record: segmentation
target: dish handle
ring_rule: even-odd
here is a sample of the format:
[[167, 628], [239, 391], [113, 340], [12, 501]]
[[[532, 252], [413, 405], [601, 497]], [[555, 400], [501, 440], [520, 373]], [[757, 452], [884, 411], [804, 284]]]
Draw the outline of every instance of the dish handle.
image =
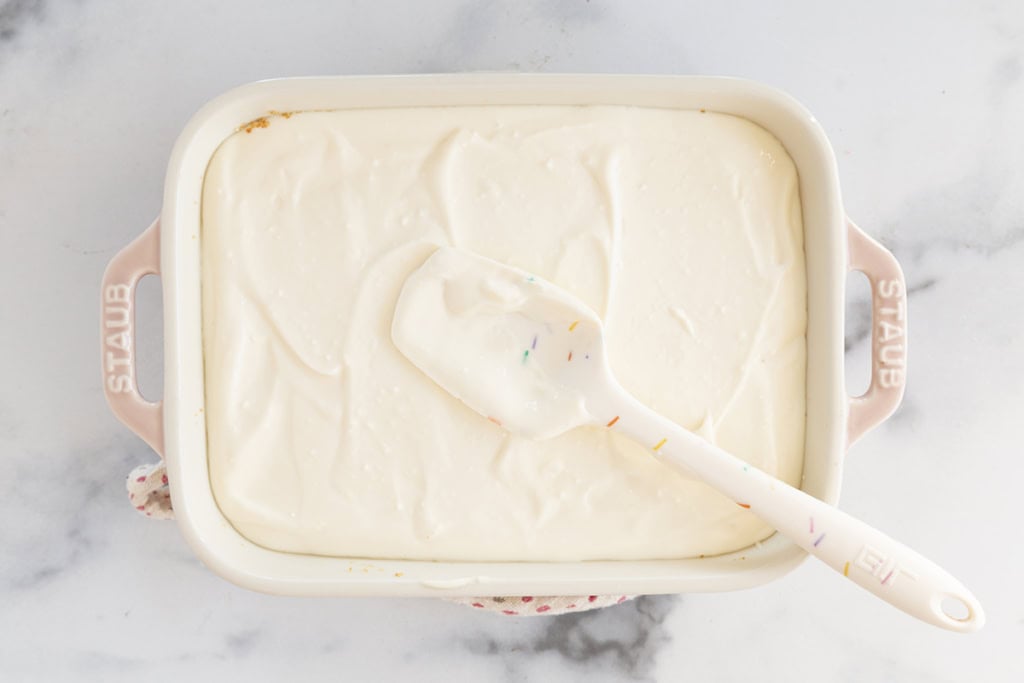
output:
[[104, 391], [108, 404], [117, 417], [159, 454], [164, 454], [162, 403], [147, 401], [138, 390], [136, 372], [135, 306], [136, 286], [142, 277], [160, 272], [160, 235], [158, 219], [138, 237], [114, 256], [104, 272], [101, 293], [101, 357]]
[[850, 446], [867, 432], [892, 415], [902, 400], [906, 384], [907, 334], [907, 296], [904, 274], [894, 255], [869, 236], [847, 218], [849, 270], [862, 272], [869, 279], [872, 295], [871, 348], [871, 378], [869, 387], [864, 394], [849, 399], [847, 427], [847, 441]]

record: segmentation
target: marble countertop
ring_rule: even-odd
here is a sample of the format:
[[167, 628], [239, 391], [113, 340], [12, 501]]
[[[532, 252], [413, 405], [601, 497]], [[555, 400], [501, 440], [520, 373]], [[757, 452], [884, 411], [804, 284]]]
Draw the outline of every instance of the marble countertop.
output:
[[[1024, 399], [1024, 58], [1024, 5], [1013, 2], [863, 2], [702, 3], [585, 0], [255, 3], [2, 0], [0, 12], [0, 286], [7, 292], [0, 318], [0, 681], [233, 680], [377, 680], [1024, 681], [1024, 548], [1020, 526], [1020, 417]], [[818, 116], [837, 151], [847, 211], [901, 259], [910, 287], [911, 350], [908, 394], [897, 416], [852, 448], [846, 471], [842, 506], [926, 552], [972, 587], [988, 610], [989, 624], [976, 636], [959, 636], [923, 626], [809, 562], [781, 581], [742, 593], [644, 598], [595, 613], [536, 619], [499, 618], [435, 600], [286, 599], [250, 593], [216, 578], [197, 561], [172, 523], [147, 521], [127, 507], [123, 478], [134, 465], [152, 460], [151, 450], [113, 419], [101, 395], [97, 347], [98, 281], [106, 261], [158, 214], [168, 151], [185, 121], [203, 102], [236, 84], [277, 75], [440, 72], [463, 70], [573, 71], [726, 74], [762, 80], [791, 92]], [[151, 284], [143, 290], [140, 323], [143, 390], [160, 394], [159, 288]], [[848, 360], [853, 384], [865, 384], [865, 286], [855, 283], [849, 309]]]

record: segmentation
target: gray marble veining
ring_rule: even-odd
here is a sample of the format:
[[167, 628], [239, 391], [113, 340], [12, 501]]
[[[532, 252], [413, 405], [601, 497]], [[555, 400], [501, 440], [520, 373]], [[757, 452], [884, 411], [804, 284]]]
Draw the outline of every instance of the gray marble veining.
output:
[[0, 6], [0, 42], [12, 40], [17, 36], [23, 25], [33, 20], [38, 21], [43, 17], [44, 0], [11, 0]]
[[[1017, 578], [1024, 563], [1019, 527], [1020, 409], [1024, 402], [1024, 103], [1024, 4], [1005, 2], [704, 3], [586, 0], [301, 3], [0, 0], [0, 283], [6, 295], [0, 315], [0, 681], [234, 680], [385, 680], [1024, 681], [1024, 589]], [[153, 459], [147, 448], [113, 419], [102, 400], [96, 333], [99, 276], [107, 260], [158, 213], [167, 154], [184, 122], [205, 100], [237, 84], [272, 76], [491, 69], [726, 74], [762, 80], [788, 90], [817, 114], [836, 149], [847, 211], [900, 257], [910, 289], [910, 360], [907, 399], [896, 416], [853, 448], [845, 473], [843, 506], [935, 557], [972, 587], [990, 610], [987, 629], [972, 637], [956, 637], [918, 625], [809, 563], [770, 586], [738, 593], [644, 598], [596, 613], [552, 618], [504, 619], [434, 600], [300, 600], [246, 593], [203, 569], [171, 523], [152, 523], [134, 514], [123, 499], [123, 478], [133, 465]], [[847, 361], [866, 368], [868, 316], [863, 295], [849, 306]], [[140, 333], [145, 375], [159, 375], [159, 325], [146, 315]]]
[[667, 615], [680, 600], [679, 596], [644, 596], [615, 608], [540, 619], [540, 627], [525, 638], [509, 639], [504, 633], [500, 637], [471, 635], [462, 640], [471, 654], [498, 658], [503, 665], [506, 680], [521, 680], [529, 674], [537, 659], [552, 655], [569, 668], [574, 676], [585, 677], [589, 680], [601, 680], [605, 676], [611, 676], [611, 680], [649, 680], [657, 651], [671, 642], [671, 634], [663, 627]]

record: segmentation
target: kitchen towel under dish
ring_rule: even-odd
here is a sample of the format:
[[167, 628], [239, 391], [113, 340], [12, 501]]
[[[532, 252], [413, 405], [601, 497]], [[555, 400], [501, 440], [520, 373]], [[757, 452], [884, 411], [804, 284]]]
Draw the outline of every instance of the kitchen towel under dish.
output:
[[[622, 603], [635, 597], [627, 595], [591, 595], [587, 596], [501, 596], [466, 598], [444, 598], [448, 601], [465, 606], [508, 616], [547, 616], [592, 610]], [[156, 519], [174, 519], [174, 513], [170, 498], [165, 464], [162, 460], [157, 464], [137, 466], [128, 476], [126, 484], [130, 502], [140, 514]]]

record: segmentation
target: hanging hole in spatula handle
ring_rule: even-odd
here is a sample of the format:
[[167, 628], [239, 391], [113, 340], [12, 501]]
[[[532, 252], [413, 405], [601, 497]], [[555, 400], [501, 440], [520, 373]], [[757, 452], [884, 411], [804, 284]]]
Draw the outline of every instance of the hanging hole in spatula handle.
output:
[[871, 378], [869, 388], [864, 394], [850, 399], [847, 426], [847, 441], [850, 446], [868, 431], [892, 415], [902, 400], [906, 382], [907, 356], [907, 293], [903, 272], [894, 255], [857, 227], [851, 220], [847, 219], [849, 270], [862, 272], [868, 279], [872, 290], [871, 353]]
[[101, 292], [101, 357], [104, 393], [112, 410], [117, 417], [160, 455], [163, 451], [163, 430], [162, 403], [147, 401], [139, 390], [137, 379], [137, 353], [135, 327], [136, 288], [140, 279], [148, 275], [158, 275], [160, 271], [160, 240], [159, 221], [155, 221], [148, 229], [112, 258], [103, 276]]

